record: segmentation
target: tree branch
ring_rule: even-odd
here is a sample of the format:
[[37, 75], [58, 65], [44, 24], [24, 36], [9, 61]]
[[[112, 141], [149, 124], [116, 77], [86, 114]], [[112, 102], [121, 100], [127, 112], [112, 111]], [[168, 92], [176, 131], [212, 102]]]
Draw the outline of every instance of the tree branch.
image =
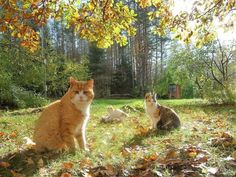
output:
[[212, 11], [212, 9], [213, 11], [215, 7], [216, 8], [222, 1], [223, 0], [219, 0], [219, 1], [206, 11], [195, 19], [198, 19], [204, 16], [208, 13]]
[[213, 68], [213, 64], [214, 56], [212, 56], [210, 66], [211, 66], [210, 69], [213, 79], [219, 84], [224, 87], [225, 87], [223, 83], [221, 82], [220, 81], [215, 75]]

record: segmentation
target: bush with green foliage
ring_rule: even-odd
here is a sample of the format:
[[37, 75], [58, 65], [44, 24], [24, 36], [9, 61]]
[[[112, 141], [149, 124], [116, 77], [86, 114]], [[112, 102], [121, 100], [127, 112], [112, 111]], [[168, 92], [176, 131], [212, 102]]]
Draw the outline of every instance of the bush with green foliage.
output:
[[43, 106], [47, 103], [47, 99], [43, 98], [42, 95], [45, 95], [45, 83], [47, 86], [47, 96], [55, 98], [62, 96], [66, 91], [69, 85], [68, 82], [69, 77], [72, 76], [80, 80], [84, 80], [89, 77], [88, 66], [88, 60], [86, 57], [82, 57], [79, 63], [72, 60], [68, 58], [63, 55], [59, 54], [52, 50], [43, 51], [46, 53], [45, 57], [47, 62], [45, 64], [40, 51], [33, 54], [26, 51], [22, 49], [5, 47], [1, 47], [0, 52], [0, 107], [20, 108], [33, 107]]

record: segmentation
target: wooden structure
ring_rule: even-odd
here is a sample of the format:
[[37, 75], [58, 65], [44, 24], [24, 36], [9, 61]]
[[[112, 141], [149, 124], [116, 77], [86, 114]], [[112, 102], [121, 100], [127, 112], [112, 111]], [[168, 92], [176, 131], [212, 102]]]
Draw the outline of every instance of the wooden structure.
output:
[[168, 95], [170, 99], [171, 99], [175, 98], [176, 99], [181, 97], [181, 93], [180, 86], [176, 84], [170, 84], [168, 90]]

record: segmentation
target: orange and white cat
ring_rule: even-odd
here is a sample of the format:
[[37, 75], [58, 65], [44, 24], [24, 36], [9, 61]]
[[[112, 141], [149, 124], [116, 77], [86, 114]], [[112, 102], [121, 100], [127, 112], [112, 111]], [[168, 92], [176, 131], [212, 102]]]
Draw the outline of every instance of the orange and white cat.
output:
[[86, 138], [85, 134], [87, 122], [89, 118], [90, 114], [90, 105], [94, 97], [93, 86], [94, 83], [93, 80], [83, 81], [78, 81], [71, 77], [70, 80], [70, 87], [64, 96], [59, 100], [52, 103], [45, 108], [36, 124], [34, 135], [34, 141], [36, 144], [36, 151], [54, 150], [59, 151], [64, 149], [68, 149], [75, 152], [76, 146], [75, 139], [76, 139], [80, 147], [85, 150], [88, 150], [86, 143]]

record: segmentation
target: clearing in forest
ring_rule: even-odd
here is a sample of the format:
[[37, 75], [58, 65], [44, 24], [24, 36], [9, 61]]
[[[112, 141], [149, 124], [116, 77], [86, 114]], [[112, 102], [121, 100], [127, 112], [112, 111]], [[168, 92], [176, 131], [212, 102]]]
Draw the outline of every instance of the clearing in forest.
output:
[[[36, 154], [31, 150], [25, 150], [28, 148], [25, 143], [24, 137], [32, 137], [35, 121], [38, 117], [39, 113], [32, 113], [28, 110], [21, 110], [13, 112], [1, 112], [0, 119], [0, 176], [68, 176], [149, 176], [164, 176], [164, 177], [177, 175], [182, 176], [226, 176], [228, 177], [236, 175], [236, 111], [235, 106], [208, 105], [199, 99], [183, 100], [161, 100], [159, 103], [173, 108], [180, 115], [182, 123], [181, 129], [170, 132], [154, 132], [149, 130], [150, 125], [150, 121], [145, 113], [144, 108], [143, 100], [138, 99], [126, 100], [102, 99], [93, 101], [91, 109], [91, 117], [88, 124], [87, 131], [87, 138], [90, 149], [89, 153], [83, 152], [79, 150], [74, 154], [65, 153], [59, 154]], [[118, 109], [123, 107], [135, 109], [126, 109], [130, 116], [120, 123], [101, 123], [100, 121], [102, 116], [107, 114], [107, 106], [111, 105]]]

